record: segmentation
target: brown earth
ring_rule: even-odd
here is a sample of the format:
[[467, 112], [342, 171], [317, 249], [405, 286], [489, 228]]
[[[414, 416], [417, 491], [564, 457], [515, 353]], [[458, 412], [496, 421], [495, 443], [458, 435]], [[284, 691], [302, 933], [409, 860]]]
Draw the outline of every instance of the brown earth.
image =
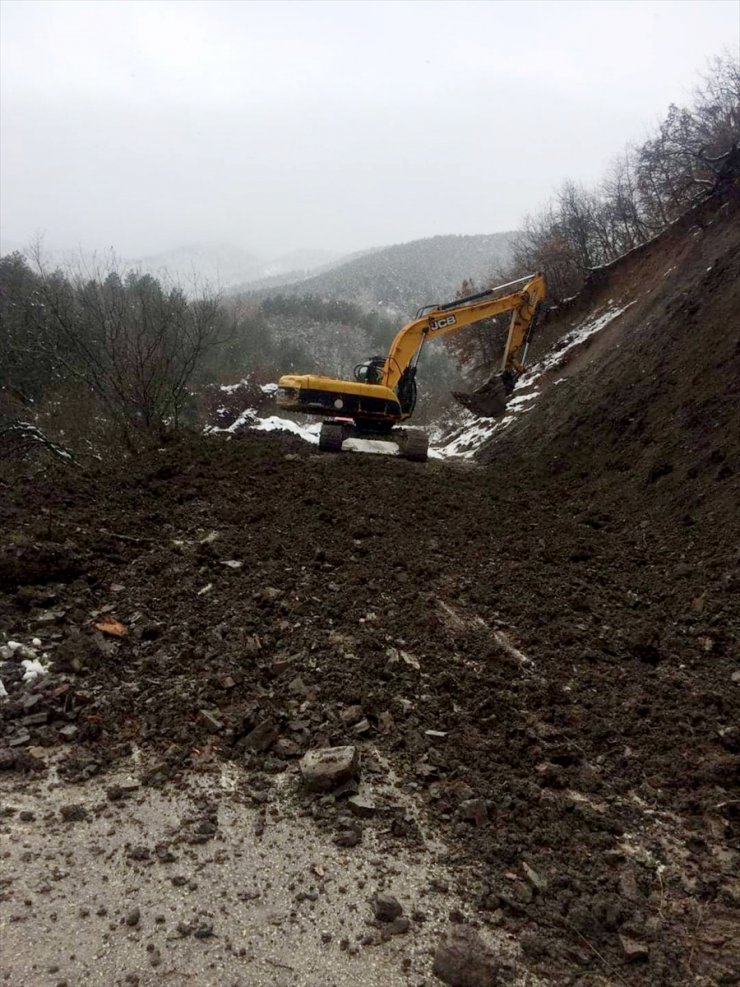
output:
[[[295, 770], [295, 758], [311, 747], [349, 743], [384, 751], [406, 792], [426, 803], [468, 897], [469, 920], [509, 931], [523, 948], [525, 967], [551, 984], [731, 984], [740, 974], [733, 942], [740, 891], [738, 832], [740, 565], [737, 507], [740, 232], [735, 201], [703, 206], [654, 243], [599, 274], [582, 296], [549, 320], [539, 346], [552, 346], [577, 319], [607, 303], [636, 302], [570, 364], [568, 382], [552, 388], [474, 464], [413, 464], [374, 455], [321, 456], [297, 439], [261, 435], [182, 439], [139, 459], [83, 475], [57, 469], [1, 482], [0, 631], [25, 645], [36, 635], [54, 662], [52, 674], [26, 686], [15, 658], [1, 669], [10, 698], [0, 705], [0, 767], [32, 771], [67, 726], [65, 773], [71, 784], [100, 773], [136, 746], [148, 756], [149, 782], [158, 785], [223, 758], [269, 776]], [[385, 828], [400, 841], [417, 840], [414, 821], [399, 811], [357, 824]], [[122, 622], [125, 636], [94, 629], [104, 616]]]

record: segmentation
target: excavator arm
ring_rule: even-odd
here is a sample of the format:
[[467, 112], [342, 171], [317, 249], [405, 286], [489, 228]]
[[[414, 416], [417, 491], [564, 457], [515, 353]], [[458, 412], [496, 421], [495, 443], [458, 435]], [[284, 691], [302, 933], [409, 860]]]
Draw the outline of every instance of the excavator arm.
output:
[[[523, 369], [527, 346], [531, 337], [541, 304], [545, 297], [545, 279], [543, 274], [536, 274], [468, 297], [424, 310], [400, 330], [393, 341], [384, 366], [382, 384], [397, 391], [402, 386], [410, 368], [414, 368], [426, 340], [444, 336], [504, 312], [512, 313], [506, 345], [500, 368], [500, 387], [495, 376], [472, 395], [456, 393], [455, 397], [472, 410], [485, 415], [496, 415], [502, 413], [506, 396], [513, 388], [516, 379]], [[486, 396], [493, 397], [493, 391], [499, 391], [500, 401], [485, 401]], [[516, 285], [521, 287], [504, 295], [499, 293]]]

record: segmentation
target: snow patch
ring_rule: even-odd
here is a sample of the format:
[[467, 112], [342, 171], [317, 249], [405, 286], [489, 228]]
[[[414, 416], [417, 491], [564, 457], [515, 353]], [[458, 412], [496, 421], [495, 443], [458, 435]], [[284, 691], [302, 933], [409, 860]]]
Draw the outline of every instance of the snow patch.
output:
[[38, 678], [47, 674], [48, 670], [37, 658], [32, 659], [24, 659], [21, 663], [25, 670], [23, 677], [23, 682], [28, 683], [32, 683]]
[[[268, 432], [277, 431], [286, 431], [296, 435], [309, 443], [317, 445], [319, 440], [320, 423], [314, 423], [308, 426], [300, 425], [294, 421], [274, 416], [262, 419], [257, 418], [252, 411], [251, 414], [255, 420], [247, 425], [251, 430]], [[227, 430], [231, 433], [236, 430], [241, 417]]]

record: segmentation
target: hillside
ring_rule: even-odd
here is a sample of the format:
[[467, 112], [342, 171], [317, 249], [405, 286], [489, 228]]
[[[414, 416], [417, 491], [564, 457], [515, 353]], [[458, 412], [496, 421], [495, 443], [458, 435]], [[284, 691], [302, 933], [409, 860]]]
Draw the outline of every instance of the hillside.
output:
[[465, 279], [480, 283], [488, 282], [499, 268], [508, 262], [514, 233], [507, 232], [488, 235], [466, 236], [439, 236], [374, 250], [348, 260], [327, 271], [292, 284], [269, 285], [251, 293], [249, 285], [243, 285], [240, 290], [246, 297], [263, 298], [276, 292], [276, 286], [285, 295], [314, 295], [320, 298], [350, 301], [369, 310], [378, 310], [398, 318], [411, 317], [420, 306], [452, 299]]

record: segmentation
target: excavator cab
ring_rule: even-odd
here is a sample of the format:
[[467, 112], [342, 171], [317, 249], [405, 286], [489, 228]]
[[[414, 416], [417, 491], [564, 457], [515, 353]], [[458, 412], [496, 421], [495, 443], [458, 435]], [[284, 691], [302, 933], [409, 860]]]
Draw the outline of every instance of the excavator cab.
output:
[[375, 385], [379, 385], [383, 383], [385, 361], [385, 357], [381, 356], [375, 356], [354, 367], [354, 379], [361, 383]]

